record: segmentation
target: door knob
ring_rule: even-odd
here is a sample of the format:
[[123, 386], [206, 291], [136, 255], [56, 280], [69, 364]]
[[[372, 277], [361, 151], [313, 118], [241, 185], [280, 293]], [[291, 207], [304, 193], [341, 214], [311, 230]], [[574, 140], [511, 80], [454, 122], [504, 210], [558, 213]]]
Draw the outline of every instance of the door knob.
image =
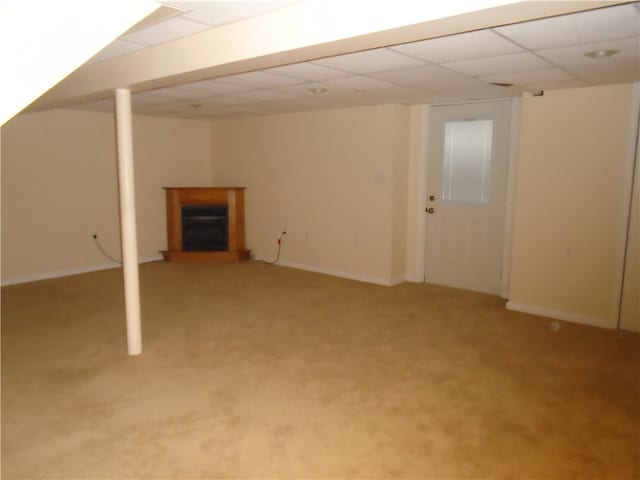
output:
[[426, 212], [430, 214], [433, 214], [435, 210], [433, 209], [435, 208], [430, 207], [428, 208], [426, 208]]
[[429, 201], [435, 201], [435, 197], [434, 195], [430, 195], [429, 197]]

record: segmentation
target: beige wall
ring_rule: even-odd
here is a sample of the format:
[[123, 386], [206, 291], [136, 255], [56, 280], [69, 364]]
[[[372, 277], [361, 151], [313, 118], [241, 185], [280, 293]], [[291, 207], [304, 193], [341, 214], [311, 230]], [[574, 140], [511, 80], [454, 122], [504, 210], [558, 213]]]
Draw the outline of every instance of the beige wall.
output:
[[247, 245], [259, 259], [274, 259], [276, 251], [276, 236], [285, 227], [288, 233], [282, 250], [281, 263], [385, 283], [401, 272], [405, 253], [406, 200], [408, 148], [407, 130], [409, 107], [397, 105], [386, 105], [215, 121], [212, 125], [213, 184], [247, 186], [246, 198]]
[[[112, 114], [69, 110], [57, 110], [41, 113], [18, 116], [2, 128], [2, 282], [7, 283], [93, 268], [112, 263], [98, 252], [91, 236], [97, 233], [105, 249], [115, 256], [120, 257], [114, 118]], [[170, 185], [208, 186], [210, 177], [209, 122], [133, 116], [139, 254], [142, 259], [157, 256], [157, 251], [166, 247], [165, 212], [163, 186]]]
[[522, 103], [520, 137], [516, 180], [512, 262], [509, 307], [587, 323], [615, 328], [619, 286], [621, 249], [626, 231], [624, 212], [629, 200], [624, 196], [628, 186], [627, 157], [632, 86], [628, 85], [607, 86], [545, 92], [543, 97], [524, 97]]

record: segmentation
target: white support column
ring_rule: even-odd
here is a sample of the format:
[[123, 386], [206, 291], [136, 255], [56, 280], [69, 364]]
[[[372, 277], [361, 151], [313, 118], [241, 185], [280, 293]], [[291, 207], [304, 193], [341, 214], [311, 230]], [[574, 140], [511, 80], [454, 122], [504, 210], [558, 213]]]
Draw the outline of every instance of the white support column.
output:
[[140, 311], [140, 303], [137, 244], [135, 198], [131, 103], [131, 94], [128, 89], [118, 88], [115, 92], [118, 167], [120, 202], [122, 260], [124, 279], [128, 353], [135, 356], [142, 352], [142, 345]]

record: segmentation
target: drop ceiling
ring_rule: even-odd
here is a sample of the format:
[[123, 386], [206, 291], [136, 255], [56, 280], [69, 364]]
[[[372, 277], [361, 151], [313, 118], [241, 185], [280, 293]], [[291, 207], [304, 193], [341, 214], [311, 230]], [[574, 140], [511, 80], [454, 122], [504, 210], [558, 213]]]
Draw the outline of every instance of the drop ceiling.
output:
[[[137, 93], [133, 95], [133, 111], [140, 114], [194, 118], [222, 118], [390, 103], [427, 104], [514, 97], [525, 91], [536, 92], [547, 90], [640, 81], [640, 1], [567, 15], [327, 58]], [[295, 1], [251, 2], [174, 2], [164, 3], [181, 9], [164, 21], [130, 31], [94, 57], [93, 62], [99, 62], [205, 30], [299, 3]], [[113, 100], [103, 100], [75, 106], [84, 110], [113, 111]], [[597, 59], [588, 58], [585, 52], [614, 51], [613, 56]], [[513, 87], [496, 86], [492, 83], [511, 83]]]

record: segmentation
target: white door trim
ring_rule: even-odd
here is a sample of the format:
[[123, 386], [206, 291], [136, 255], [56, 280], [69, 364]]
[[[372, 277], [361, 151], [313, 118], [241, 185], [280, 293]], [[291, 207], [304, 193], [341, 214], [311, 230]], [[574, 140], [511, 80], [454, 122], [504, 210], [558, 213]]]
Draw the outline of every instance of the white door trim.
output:
[[[428, 148], [429, 115], [431, 107], [452, 104], [452, 103], [443, 104], [425, 105], [422, 112], [422, 126], [420, 138], [420, 161], [418, 181], [417, 235], [416, 272], [418, 282], [425, 282], [426, 231], [426, 213], [425, 215], [428, 171]], [[510, 267], [511, 245], [512, 240], [511, 235], [512, 224], [510, 215], [513, 210], [513, 206], [515, 186], [515, 168], [517, 149], [513, 146], [518, 137], [520, 102], [519, 98], [487, 100], [472, 102], [459, 102], [454, 104], [467, 103], [486, 103], [496, 101], [510, 101], [512, 105], [512, 113], [510, 121], [510, 140], [508, 165], [509, 169], [507, 181], [507, 191], [505, 217], [505, 243], [503, 253], [508, 251], [509, 259], [507, 267]], [[503, 287], [506, 270], [503, 257]]]
[[612, 306], [611, 317], [615, 323], [615, 328], [619, 328], [624, 276], [624, 272], [631, 211], [634, 169], [636, 158], [636, 153], [639, 123], [640, 99], [640, 82], [634, 82], [632, 92], [629, 125], [629, 133], [627, 142], [623, 192], [622, 198], [621, 215], [621, 220], [622, 230], [618, 246], [618, 261], [616, 267], [616, 274], [613, 287], [615, 300]]
[[520, 121], [521, 98], [513, 98], [512, 101], [510, 130], [509, 141], [510, 143], [509, 148], [506, 201], [505, 210], [504, 244], [503, 249], [501, 288], [500, 296], [505, 299], [509, 297], [511, 262], [512, 240], [513, 216], [513, 210], [515, 190], [516, 170], [516, 163], [518, 148]]
[[416, 232], [416, 282], [425, 282], [426, 226], [425, 204], [427, 192], [428, 141], [430, 106], [424, 104], [421, 110], [421, 115], [419, 156], [420, 160], [418, 172], [417, 225]]

